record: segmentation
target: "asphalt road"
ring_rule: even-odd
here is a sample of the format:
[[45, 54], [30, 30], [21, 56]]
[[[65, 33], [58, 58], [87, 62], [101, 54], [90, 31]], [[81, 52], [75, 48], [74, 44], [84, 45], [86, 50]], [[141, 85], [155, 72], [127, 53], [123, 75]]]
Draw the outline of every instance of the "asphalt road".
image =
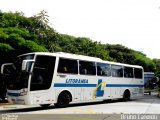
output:
[[0, 104], [0, 113], [4, 114], [5, 113], [27, 114], [131, 114], [129, 113], [136, 114], [160, 114], [160, 98], [159, 98], [155, 95], [144, 95], [143, 97], [129, 101], [125, 102], [118, 100], [91, 103], [75, 104], [70, 105], [66, 108], [57, 108], [54, 106], [49, 106], [48, 108], [44, 108], [37, 106], [16, 105], [8, 104]]

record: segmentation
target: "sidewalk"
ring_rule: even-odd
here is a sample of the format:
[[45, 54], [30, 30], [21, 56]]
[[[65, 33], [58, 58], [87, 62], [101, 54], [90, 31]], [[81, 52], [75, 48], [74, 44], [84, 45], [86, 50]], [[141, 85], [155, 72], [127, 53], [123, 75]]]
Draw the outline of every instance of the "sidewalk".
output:
[[9, 105], [13, 105], [13, 103], [9, 103], [7, 100], [3, 101], [0, 100], [0, 106]]

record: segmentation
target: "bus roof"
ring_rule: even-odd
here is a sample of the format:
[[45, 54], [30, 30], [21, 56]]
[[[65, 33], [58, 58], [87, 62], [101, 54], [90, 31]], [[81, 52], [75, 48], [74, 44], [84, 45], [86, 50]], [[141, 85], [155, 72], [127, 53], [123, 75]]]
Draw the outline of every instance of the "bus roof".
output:
[[105, 61], [101, 59], [96, 57], [92, 57], [88, 56], [75, 54], [62, 52], [57, 52], [53, 53], [47, 52], [35, 52], [31, 53], [28, 53], [21, 55], [20, 56], [32, 54], [41, 55], [57, 56], [59, 57], [68, 58], [69, 58], [81, 60], [91, 61], [105, 63], [117, 65], [127, 66], [128, 67], [140, 68], [144, 69], [143, 68], [142, 66], [134, 65], [119, 63], [115, 62]]
[[71, 54], [72, 53], [58, 52], [53, 53], [47, 52], [35, 52], [33, 53], [28, 53], [21, 55], [20, 56], [32, 54], [41, 55], [57, 56], [59, 57], [68, 58], [76, 59], [90, 61], [95, 61], [99, 62], [104, 61], [102, 59], [94, 57], [87, 56], [83, 55]]

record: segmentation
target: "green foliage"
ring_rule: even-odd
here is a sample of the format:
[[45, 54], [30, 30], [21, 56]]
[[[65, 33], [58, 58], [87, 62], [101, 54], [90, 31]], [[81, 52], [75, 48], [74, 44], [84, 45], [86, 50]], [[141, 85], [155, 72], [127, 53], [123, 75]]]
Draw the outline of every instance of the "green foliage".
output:
[[9, 44], [1, 43], [0, 44], [0, 53], [7, 53], [14, 50], [14, 48], [12, 48]]
[[160, 78], [160, 59], [153, 59], [153, 63], [154, 62], [156, 66], [156, 70], [155, 75]]
[[[16, 56], [17, 55], [28, 52], [41, 51], [47, 51], [47, 49], [45, 49], [45, 47], [39, 45], [35, 42], [33, 41], [37, 41], [34, 39], [37, 37], [32, 37], [35, 35], [30, 35], [30, 33], [26, 30], [22, 28], [12, 28], [8, 27], [10, 28], [0, 28], [0, 36], [1, 34], [0, 41], [1, 43], [5, 43], [8, 44], [14, 48], [16, 52]], [[32, 41], [29, 41], [26, 39], [31, 38], [32, 38]]]
[[132, 50], [128, 48], [118, 44], [116, 45], [112, 45], [106, 44], [106, 48], [105, 49], [109, 52], [109, 56], [113, 58], [114, 60], [115, 61], [128, 64], [134, 64], [135, 63], [134, 59], [135, 61], [135, 56], [133, 55]]
[[3, 62], [7, 62], [11, 60], [13, 56], [12, 52], [13, 54], [14, 52], [14, 48], [9, 45], [10, 44], [0, 43], [0, 54], [1, 58], [0, 63], [1, 65]]
[[7, 40], [5, 41], [15, 48], [19, 48], [21, 46], [25, 43], [25, 39], [23, 38], [17, 34], [10, 34]]
[[8, 37], [8, 35], [2, 31], [0, 29], [0, 39], [1, 41], [0, 42], [4, 42]]
[[48, 52], [48, 50], [44, 47], [39, 45], [32, 41], [28, 40], [27, 40], [23, 46], [24, 47], [26, 52]]
[[151, 59], [146, 57], [142, 54], [137, 52], [133, 52], [134, 56], [135, 54], [136, 59], [135, 60], [135, 64], [137, 64], [143, 66], [145, 71], [148, 72], [155, 72], [156, 68], [155, 64]]
[[106, 50], [110, 51], [109, 52], [109, 56], [113, 58], [118, 62], [124, 63], [131, 64], [139, 65], [144, 67], [144, 71], [148, 72], [152, 72], [150, 71], [154, 72], [156, 68], [155, 65], [155, 64], [151, 59], [146, 57], [146, 55], [138, 51], [135, 51], [121, 45], [108, 45], [107, 43], [106, 48]]

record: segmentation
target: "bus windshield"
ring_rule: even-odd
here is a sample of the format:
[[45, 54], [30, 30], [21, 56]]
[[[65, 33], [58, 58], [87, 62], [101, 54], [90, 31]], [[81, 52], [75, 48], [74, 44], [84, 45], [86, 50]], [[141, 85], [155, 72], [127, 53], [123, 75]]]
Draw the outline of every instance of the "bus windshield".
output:
[[[12, 90], [19, 90], [23, 88], [27, 88], [28, 86], [29, 72], [26, 72], [21, 70], [22, 66], [22, 61], [25, 60], [30, 60], [34, 59], [34, 54], [28, 54], [30, 55], [26, 55], [18, 56], [14, 62], [14, 63], [11, 68], [10, 71], [11, 75], [10, 73], [7, 77], [6, 75], [7, 83], [7, 89]], [[31, 66], [28, 66], [30, 69], [32, 64], [29, 65]]]
[[35, 61], [33, 69], [31, 78], [30, 89], [31, 91], [42, 90], [49, 89], [51, 87], [52, 79], [54, 71], [56, 57], [52, 56], [41, 55], [37, 55], [35, 59]]

